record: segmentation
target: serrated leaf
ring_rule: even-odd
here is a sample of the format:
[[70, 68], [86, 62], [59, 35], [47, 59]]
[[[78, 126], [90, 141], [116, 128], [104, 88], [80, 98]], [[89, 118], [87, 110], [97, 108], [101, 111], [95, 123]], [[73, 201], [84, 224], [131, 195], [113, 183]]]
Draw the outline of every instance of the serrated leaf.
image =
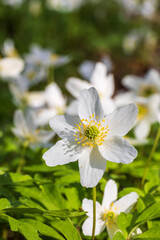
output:
[[51, 222], [51, 225], [60, 232], [62, 233], [67, 240], [81, 240], [80, 236], [77, 230], [73, 225], [69, 219], [64, 220], [66, 221], [60, 220], [58, 220]]
[[45, 224], [35, 220], [31, 219], [24, 219], [21, 221], [26, 222], [30, 224], [40, 233], [45, 236], [51, 237], [55, 237], [53, 238], [59, 240], [64, 240], [64, 237], [63, 237], [51, 227]]
[[160, 202], [158, 202], [154, 204], [149, 207], [143, 211], [137, 219], [136, 222], [136, 224], [138, 224], [145, 221], [151, 220], [155, 218], [160, 217]]
[[9, 223], [12, 231], [17, 231], [15, 232], [19, 231], [27, 240], [42, 240], [39, 236], [37, 230], [30, 224], [24, 222], [20, 220], [17, 220], [11, 217], [8, 217]]

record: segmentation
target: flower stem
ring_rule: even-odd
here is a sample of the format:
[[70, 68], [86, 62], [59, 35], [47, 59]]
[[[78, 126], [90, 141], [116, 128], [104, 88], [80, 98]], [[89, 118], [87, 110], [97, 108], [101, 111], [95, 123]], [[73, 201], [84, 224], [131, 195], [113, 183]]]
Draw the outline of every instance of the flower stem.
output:
[[95, 234], [96, 220], [96, 187], [93, 187], [92, 191], [93, 189], [93, 221], [92, 236], [92, 240], [96, 239], [95, 238]]
[[145, 181], [149, 166], [150, 162], [153, 157], [153, 155], [156, 149], [158, 142], [158, 141], [160, 137], [160, 125], [155, 139], [153, 147], [148, 158], [146, 166], [144, 172], [142, 180], [142, 186], [143, 186]]

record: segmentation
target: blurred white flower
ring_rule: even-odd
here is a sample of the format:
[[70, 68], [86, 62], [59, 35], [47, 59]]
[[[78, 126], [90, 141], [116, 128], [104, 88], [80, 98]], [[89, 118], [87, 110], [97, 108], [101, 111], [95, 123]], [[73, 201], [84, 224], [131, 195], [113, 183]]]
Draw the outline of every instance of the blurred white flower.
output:
[[[80, 64], [80, 65], [78, 69], [79, 73], [86, 79], [89, 80], [93, 72], [96, 65], [96, 62], [88, 60], [84, 61]], [[101, 58], [101, 62], [105, 64], [108, 72], [110, 72], [113, 68], [113, 64], [109, 56], [106, 55]]]
[[31, 46], [30, 53], [26, 54], [25, 57], [25, 61], [30, 65], [34, 65], [46, 67], [55, 66], [60, 66], [65, 64], [69, 62], [70, 60], [71, 59], [67, 56], [63, 56], [57, 55], [58, 54], [52, 52], [52, 51], [47, 49], [43, 49], [39, 46], [35, 44], [34, 44]]
[[[37, 117], [36, 120], [36, 124], [40, 126], [48, 124], [49, 120], [58, 114], [64, 114], [66, 107], [66, 100], [63, 95], [61, 91], [61, 90], [56, 83], [50, 83], [45, 89], [42, 95], [40, 96], [39, 94], [39, 103], [44, 101], [44, 105], [40, 108], [36, 110], [35, 108], [35, 113]], [[31, 101], [31, 98], [30, 99]]]
[[12, 77], [15, 77], [19, 75], [22, 71], [24, 67], [24, 61], [20, 58], [13, 58], [13, 57], [11, 58], [7, 57], [9, 58], [4, 58], [0, 59], [0, 77], [4, 78], [4, 79]]
[[[112, 239], [117, 231], [121, 231], [120, 230], [117, 225], [117, 216], [122, 212], [126, 213], [130, 212], [133, 207], [137, 201], [138, 197], [139, 197], [137, 193], [136, 192], [132, 192], [117, 200], [117, 194], [118, 192], [117, 185], [114, 180], [109, 180], [106, 185], [105, 187], [102, 205], [98, 202], [96, 202], [96, 222], [95, 235], [97, 235], [101, 233], [105, 228], [107, 228], [108, 234], [110, 239]], [[93, 218], [93, 201], [85, 198], [82, 203], [82, 209], [87, 212], [88, 217], [84, 222], [82, 226], [83, 235], [92, 236]]]
[[21, 110], [16, 110], [15, 114], [14, 115], [14, 127], [12, 130], [15, 135], [23, 141], [27, 141], [30, 146], [30, 147], [34, 148], [35, 146], [39, 146], [43, 145], [49, 141], [55, 134], [54, 132], [41, 130], [37, 129], [37, 127], [35, 123], [35, 117], [33, 113], [32, 112], [28, 112], [28, 113], [26, 116], [26, 118]]
[[3, 44], [2, 51], [3, 55], [6, 57], [18, 57], [19, 55], [15, 47], [14, 43], [12, 39], [6, 39]]
[[46, 78], [46, 69], [40, 66], [37, 66], [33, 64], [32, 65], [30, 64], [26, 64], [26, 66], [23, 73], [19, 76], [18, 76], [20, 79], [20, 81], [24, 81], [26, 86], [28, 86], [28, 88], [37, 84]]
[[141, 0], [143, 1], [135, 0], [117, 0], [118, 2], [122, 4], [126, 11], [129, 15], [131, 14], [140, 15], [146, 18], [152, 18], [152, 17], [156, 11], [158, 5], [158, 1], [156, 0]]
[[83, 0], [47, 0], [46, 3], [48, 7], [48, 8], [57, 10], [58, 11], [67, 11], [65, 12], [71, 11], [75, 9], [80, 7], [85, 1]]
[[122, 93], [116, 96], [115, 101], [117, 105], [117, 107], [123, 106], [127, 104], [135, 103], [138, 107], [139, 111], [138, 115], [137, 120], [135, 123], [134, 132], [136, 139], [136, 140], [145, 141], [145, 139], [149, 134], [151, 127], [152, 124], [157, 122], [160, 114], [160, 94], [155, 94], [147, 98], [142, 97], [138, 97], [133, 94], [133, 93], [128, 92], [126, 93]]
[[[125, 76], [122, 80], [122, 84], [127, 88], [130, 90], [130, 94], [134, 96], [147, 97], [149, 97], [155, 94], [160, 94], [160, 75], [158, 71], [154, 69], [152, 69], [148, 71], [148, 72], [144, 77], [140, 77], [133, 75], [129, 75]], [[127, 94], [129, 94], [128, 92]]]
[[23, 0], [2, 0], [3, 2], [3, 4], [13, 6], [11, 7], [16, 7], [23, 3], [25, 1]]
[[123, 137], [131, 128], [135, 122], [138, 111], [135, 104], [131, 104], [123, 107], [106, 116], [104, 114], [102, 106], [97, 92], [95, 88], [89, 88], [91, 89], [81, 91], [79, 99], [78, 108], [79, 116], [64, 115], [58, 115], [51, 119], [50, 124], [51, 128], [63, 139], [58, 141], [54, 146], [45, 153], [44, 152], [43, 158], [48, 166], [54, 166], [61, 165], [76, 161], [78, 158], [81, 181], [82, 186], [89, 187], [94, 187], [102, 177], [106, 168], [107, 160], [112, 162], [128, 164], [132, 162], [137, 155], [136, 149], [129, 144]]
[[158, 121], [158, 117], [160, 113], [159, 105], [160, 103], [160, 95], [154, 95], [147, 99], [141, 98], [137, 99], [136, 102], [136, 103], [138, 106], [139, 111], [134, 131], [136, 138], [141, 139], [145, 138], [149, 135], [150, 129], [152, 124]]
[[[86, 81], [76, 78], [69, 78], [66, 83], [66, 87], [69, 92], [76, 98], [78, 98], [82, 89], [87, 89], [91, 87], [95, 87], [100, 97], [104, 111], [107, 114], [113, 112], [115, 109], [115, 105], [113, 99], [111, 98], [114, 92], [115, 87], [114, 84], [114, 79], [112, 74], [108, 74], [107, 76], [107, 69], [105, 64], [99, 62], [96, 65], [90, 79], [90, 82]], [[69, 105], [69, 110], [70, 114], [72, 112], [75, 114], [77, 114], [77, 109], [73, 108], [75, 109], [72, 109], [72, 106], [74, 107], [75, 106], [75, 102], [74, 105], [71, 103], [72, 104], [70, 107]]]

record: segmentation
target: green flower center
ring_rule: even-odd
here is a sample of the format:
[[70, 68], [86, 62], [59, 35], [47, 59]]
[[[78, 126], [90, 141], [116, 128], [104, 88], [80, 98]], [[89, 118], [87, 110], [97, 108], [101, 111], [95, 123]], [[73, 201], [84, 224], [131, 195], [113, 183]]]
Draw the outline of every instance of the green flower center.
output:
[[84, 136], [91, 140], [95, 140], [95, 139], [99, 134], [100, 133], [99, 129], [95, 126], [90, 126], [85, 130], [84, 134], [86, 135]]
[[147, 107], [145, 105], [141, 104], [137, 104], [138, 106], [139, 111], [138, 115], [138, 119], [143, 119], [146, 114], [147, 116], [148, 111]]
[[110, 227], [114, 225], [116, 223], [116, 219], [117, 215], [114, 211], [110, 210], [108, 211], [107, 211], [103, 214], [102, 218], [104, 222], [105, 220], [106, 225], [109, 225]]
[[155, 86], [148, 85], [144, 85], [139, 91], [139, 95], [144, 97], [148, 97], [152, 95], [157, 92], [157, 90]]

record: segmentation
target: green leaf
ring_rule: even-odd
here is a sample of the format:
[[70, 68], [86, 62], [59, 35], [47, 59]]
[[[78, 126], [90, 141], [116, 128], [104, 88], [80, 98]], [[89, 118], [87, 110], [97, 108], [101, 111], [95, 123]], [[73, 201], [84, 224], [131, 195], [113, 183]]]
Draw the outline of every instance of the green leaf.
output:
[[46, 225], [46, 224], [40, 222], [35, 220], [29, 219], [23, 219], [22, 222], [26, 222], [30, 224], [39, 232], [43, 235], [46, 236], [50, 237], [54, 237], [54, 239], [63, 240], [65, 239], [57, 232], [51, 227]]
[[67, 240], [81, 240], [81, 238], [77, 230], [73, 225], [69, 219], [64, 220], [66, 221], [60, 220], [58, 220], [51, 222], [51, 225], [60, 232], [64, 235]]
[[7, 208], [10, 208], [11, 206], [10, 202], [7, 200], [9, 199], [3, 198], [1, 199], [0, 200], [0, 210]]
[[136, 222], [136, 224], [140, 224], [139, 223], [154, 219], [155, 218], [160, 217], [160, 202], [158, 202], [154, 204], [149, 207], [143, 211], [137, 219]]
[[136, 235], [136, 239], [140, 239], [155, 240], [159, 240], [160, 238], [160, 227], [156, 227], [152, 228], [137, 236]]
[[119, 231], [117, 232], [116, 233], [113, 238], [112, 240], [126, 240], [126, 239], [123, 234]]
[[11, 217], [8, 217], [9, 223], [12, 231], [17, 231], [15, 232], [19, 231], [27, 240], [42, 240], [39, 236], [37, 230], [30, 224], [24, 222], [20, 220], [17, 220]]
[[48, 211], [44, 212], [44, 215], [55, 217], [64, 218], [62, 219], [68, 218], [79, 217], [85, 215], [85, 212], [81, 211], [76, 211], [60, 210], [55, 210], [51, 211]]

